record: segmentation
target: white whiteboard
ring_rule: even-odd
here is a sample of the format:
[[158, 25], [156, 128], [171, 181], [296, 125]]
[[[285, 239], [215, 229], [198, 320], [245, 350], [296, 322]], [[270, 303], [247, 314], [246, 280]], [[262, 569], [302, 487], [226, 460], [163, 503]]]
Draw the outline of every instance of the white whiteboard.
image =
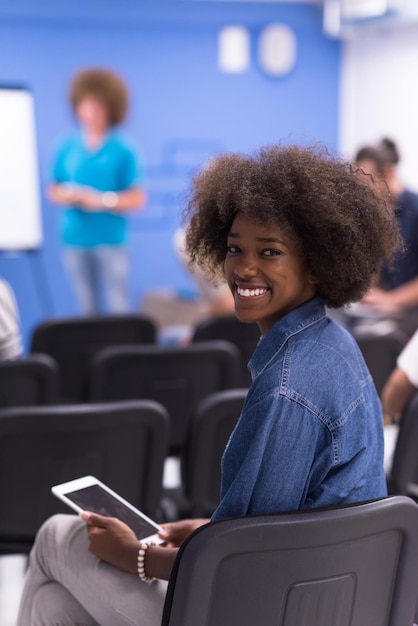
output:
[[28, 89], [17, 87], [0, 86], [0, 250], [27, 250], [39, 247], [42, 242], [42, 233], [39, 174], [33, 96]]

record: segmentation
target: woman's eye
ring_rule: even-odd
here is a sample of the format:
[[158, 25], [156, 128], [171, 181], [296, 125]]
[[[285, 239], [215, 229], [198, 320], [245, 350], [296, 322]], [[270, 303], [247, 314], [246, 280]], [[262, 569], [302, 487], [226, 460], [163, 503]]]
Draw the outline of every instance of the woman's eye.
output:
[[276, 256], [281, 254], [281, 252], [277, 250], [273, 249], [265, 249], [267, 250], [263, 250], [263, 256]]
[[233, 245], [228, 245], [227, 248], [227, 252], [230, 253], [235, 253], [239, 252], [239, 248], [237, 246]]

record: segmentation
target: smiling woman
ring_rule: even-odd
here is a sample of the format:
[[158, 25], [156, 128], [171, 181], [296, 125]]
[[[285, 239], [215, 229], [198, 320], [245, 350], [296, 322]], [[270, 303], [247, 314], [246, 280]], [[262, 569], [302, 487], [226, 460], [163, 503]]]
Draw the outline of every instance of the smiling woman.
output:
[[[211, 519], [271, 513], [356, 502], [386, 496], [386, 483], [383, 467], [383, 422], [379, 398], [354, 337], [326, 316], [325, 305], [340, 306], [358, 298], [368, 288], [382, 261], [389, 260], [398, 239], [394, 214], [382, 196], [377, 197], [364, 180], [346, 164], [318, 149], [273, 146], [262, 150], [253, 157], [241, 155], [219, 156], [195, 178], [187, 214], [189, 225], [185, 242], [193, 259], [216, 276], [225, 275], [234, 297], [236, 315], [245, 322], [257, 322], [263, 335], [248, 365], [253, 379], [239, 419], [225, 451], [222, 463], [221, 501]], [[168, 579], [179, 546], [204, 520], [186, 520], [164, 525], [159, 533], [166, 545], [143, 547], [130, 528], [116, 519], [85, 512], [81, 520], [70, 516], [54, 516], [41, 528], [32, 553], [17, 626], [32, 624], [47, 626], [53, 623], [159, 626], [166, 588], [162, 579], [147, 587], [135, 577], [138, 570], [141, 581], [151, 578]]]
[[370, 189], [365, 176], [322, 147], [269, 146], [252, 155], [228, 154], [216, 158], [193, 181], [191, 200], [185, 212], [189, 225], [186, 242], [191, 257], [216, 279], [224, 274], [234, 297], [236, 315], [241, 321], [258, 323], [263, 337], [249, 363], [253, 381], [239, 421], [224, 456], [221, 502], [213, 518], [322, 506], [378, 497], [386, 491], [383, 469], [383, 438], [381, 409], [371, 377], [352, 337], [326, 316], [325, 306], [340, 307], [357, 300], [367, 291], [383, 261], [390, 262], [400, 240], [388, 197]]

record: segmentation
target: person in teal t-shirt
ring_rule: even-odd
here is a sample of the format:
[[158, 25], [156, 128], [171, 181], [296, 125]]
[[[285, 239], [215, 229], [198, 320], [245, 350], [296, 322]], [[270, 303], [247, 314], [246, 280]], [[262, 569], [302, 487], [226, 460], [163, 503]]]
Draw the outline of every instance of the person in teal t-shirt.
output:
[[87, 69], [78, 73], [71, 82], [69, 99], [80, 127], [78, 131], [63, 141], [54, 159], [51, 184], [48, 188], [48, 196], [55, 203], [63, 207], [60, 224], [65, 264], [72, 280], [82, 313], [87, 314], [96, 314], [100, 312], [101, 293], [105, 297], [108, 312], [123, 313], [129, 309], [128, 298], [127, 212], [143, 207], [147, 198], [142, 187], [143, 174], [136, 150], [126, 138], [114, 128], [125, 119], [128, 105], [127, 87], [115, 73], [102, 69]]

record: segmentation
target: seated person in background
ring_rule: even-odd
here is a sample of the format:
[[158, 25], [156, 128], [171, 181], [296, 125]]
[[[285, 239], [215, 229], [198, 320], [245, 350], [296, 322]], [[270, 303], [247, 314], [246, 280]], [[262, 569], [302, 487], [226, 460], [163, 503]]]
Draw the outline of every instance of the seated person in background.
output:
[[[258, 324], [262, 337], [250, 361], [252, 381], [240, 418], [223, 455], [220, 503], [211, 521], [237, 516], [265, 514], [343, 504], [382, 497], [387, 494], [383, 463], [383, 423], [381, 405], [373, 382], [354, 338], [326, 315], [325, 306], [340, 307], [362, 298], [383, 261], [389, 261], [400, 239], [392, 208], [350, 166], [317, 147], [269, 146], [252, 155], [229, 154], [217, 157], [194, 178], [191, 199], [185, 216], [187, 220], [186, 248], [192, 261], [212, 271], [214, 276], [225, 277], [234, 299], [236, 316], [243, 322]], [[185, 520], [163, 525], [164, 546], [148, 546], [138, 541], [133, 531], [120, 520], [86, 512], [80, 515], [58, 515], [49, 519], [40, 530], [31, 553], [17, 626], [50, 626], [54, 624], [82, 624], [86, 626], [159, 626], [170, 572], [180, 545], [193, 530], [210, 520]], [[158, 579], [148, 586], [142, 583], [151, 577]]]
[[175, 232], [174, 239], [174, 247], [177, 255], [181, 262], [192, 278], [197, 288], [200, 298], [205, 306], [207, 316], [224, 315], [232, 315], [234, 312], [234, 303], [232, 295], [228, 286], [225, 282], [215, 284], [209, 278], [206, 272], [200, 267], [196, 265], [192, 267], [190, 263], [190, 259], [185, 249], [185, 231], [182, 227]]
[[404, 251], [397, 254], [392, 267], [385, 265], [382, 269], [377, 286], [372, 288], [362, 299], [362, 303], [368, 305], [381, 312], [398, 318], [400, 328], [410, 337], [418, 325], [418, 194], [406, 189], [398, 175], [397, 168], [400, 159], [398, 149], [392, 140], [385, 138], [376, 146], [366, 146], [359, 150], [355, 159], [357, 165], [366, 173], [371, 174], [374, 181], [386, 183], [393, 200], [394, 208], [404, 243]]
[[14, 293], [8, 282], [0, 278], [0, 361], [17, 359], [22, 356], [23, 350], [22, 345], [19, 316], [17, 304]]

